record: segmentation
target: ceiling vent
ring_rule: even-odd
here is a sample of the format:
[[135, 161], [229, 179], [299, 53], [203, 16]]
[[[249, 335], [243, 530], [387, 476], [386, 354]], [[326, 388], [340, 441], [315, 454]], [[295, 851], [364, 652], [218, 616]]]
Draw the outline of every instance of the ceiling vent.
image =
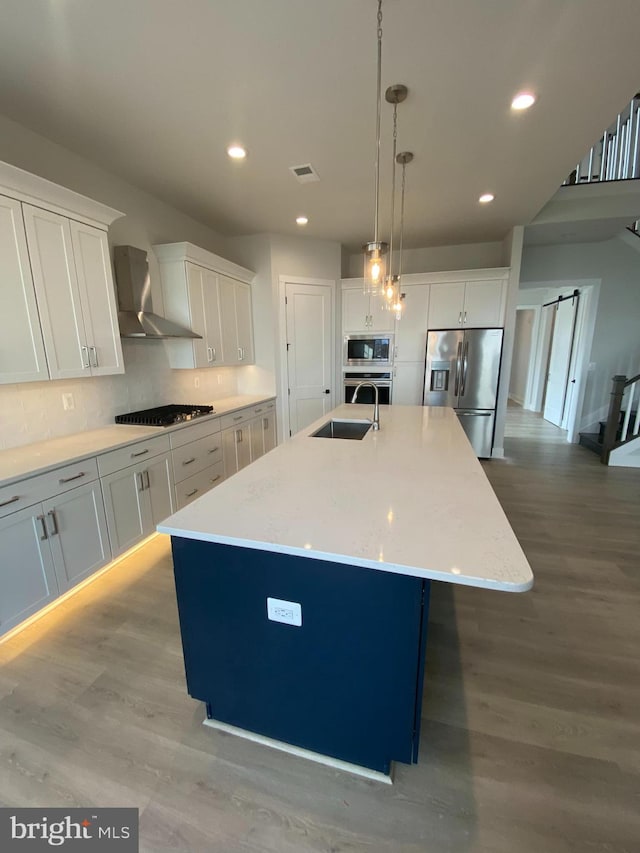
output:
[[311, 164], [302, 165], [290, 167], [290, 170], [298, 182], [303, 183], [319, 181], [320, 179], [315, 170]]

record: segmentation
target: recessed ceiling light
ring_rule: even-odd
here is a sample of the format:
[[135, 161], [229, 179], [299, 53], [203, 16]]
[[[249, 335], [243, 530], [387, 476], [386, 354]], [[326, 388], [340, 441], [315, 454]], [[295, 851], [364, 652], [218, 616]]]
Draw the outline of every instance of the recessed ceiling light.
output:
[[246, 150], [242, 146], [236, 145], [230, 145], [227, 149], [228, 156], [233, 159], [238, 160], [243, 160], [246, 156]]
[[529, 92], [519, 92], [513, 99], [511, 103], [511, 107], [513, 110], [520, 111], [528, 109], [536, 102], [536, 96]]
[[300, 226], [304, 226], [308, 224], [308, 217], [304, 216], [298, 216], [295, 221]]
[[479, 197], [479, 201], [481, 204], [485, 204], [489, 203], [493, 201], [495, 197], [492, 193], [485, 193]]

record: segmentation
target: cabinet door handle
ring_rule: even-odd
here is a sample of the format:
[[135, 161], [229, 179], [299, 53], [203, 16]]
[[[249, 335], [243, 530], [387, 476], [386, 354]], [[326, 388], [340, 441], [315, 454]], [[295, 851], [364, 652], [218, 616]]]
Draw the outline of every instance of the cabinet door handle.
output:
[[237, 431], [236, 429], [236, 443], [241, 443], [243, 440], [242, 433], [242, 429], [238, 429]]
[[207, 358], [208, 362], [211, 362], [213, 360], [212, 349], [211, 347], [207, 347]]
[[18, 501], [20, 498], [19, 494], [1, 503], [0, 504], [0, 508], [11, 504]]
[[196, 457], [190, 457], [192, 458], [183, 461], [181, 465], [185, 466], [192, 463], [196, 460]]
[[79, 479], [84, 477], [85, 476], [85, 472], [80, 472], [80, 473], [71, 477], [59, 479], [59, 484], [65, 484]]
[[463, 324], [462, 323], [462, 311], [460, 311], [459, 314], [459, 325]]
[[236, 416], [232, 419], [235, 421], [242, 420], [243, 416], [241, 415], [237, 416]]
[[40, 537], [41, 542], [48, 539], [48, 534], [46, 526], [45, 519], [44, 515], [37, 515], [37, 521], [41, 522], [42, 528], [42, 534]]
[[240, 347], [238, 347], [238, 360], [242, 361], [241, 360], [243, 359], [242, 352], [242, 348]]
[[211, 361], [215, 361], [217, 357], [216, 354], [216, 348], [214, 347], [210, 349], [212, 354], [211, 359]]
[[84, 370], [90, 368], [89, 355], [89, 351], [88, 346], [81, 346], [82, 360], [82, 366]]
[[209, 450], [208, 453], [211, 454], [218, 451], [220, 448], [221, 447], [217, 446]]
[[150, 452], [148, 448], [144, 450], [139, 452], [133, 453], [130, 454], [131, 458], [135, 458], [140, 457]]
[[199, 490], [196, 488], [190, 492], [186, 493], [186, 497], [191, 497], [196, 494]]
[[144, 474], [145, 482], [145, 487], [147, 490], [150, 489], [150, 479], [149, 472], [150, 471], [146, 470], [142, 473]]
[[50, 510], [47, 514], [51, 520], [52, 524], [52, 530], [50, 536], [59, 535], [59, 531], [58, 522], [55, 510]]
[[138, 484], [138, 492], [140, 492], [144, 491], [144, 481], [143, 477], [142, 472], [136, 472], [136, 479], [138, 479], [139, 477]]
[[98, 366], [98, 361], [97, 350], [95, 346], [91, 346], [90, 348], [89, 346], [89, 355], [93, 354], [93, 362], [90, 361], [91, 366], [97, 368]]
[[210, 482], [213, 483], [217, 482], [217, 480], [219, 480], [221, 475], [219, 474], [216, 475], [216, 476], [210, 479]]
[[465, 311], [464, 314], [464, 324], [468, 323], [467, 322], [467, 311]]
[[263, 429], [266, 430], [267, 430], [269, 426], [269, 421], [267, 417], [263, 418]]
[[255, 410], [253, 411], [257, 414], [261, 412], [262, 410], [261, 406], [260, 408], [253, 409]]

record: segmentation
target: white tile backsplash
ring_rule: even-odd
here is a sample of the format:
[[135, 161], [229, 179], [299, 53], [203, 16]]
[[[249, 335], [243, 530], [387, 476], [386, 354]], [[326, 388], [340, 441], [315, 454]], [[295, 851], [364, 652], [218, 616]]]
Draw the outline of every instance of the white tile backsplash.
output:
[[[238, 371], [249, 368], [210, 368], [199, 370], [173, 370], [169, 366], [164, 342], [122, 340], [126, 374], [114, 376], [30, 383], [0, 386], [0, 450], [113, 424], [116, 414], [172, 403], [211, 404], [214, 400], [238, 394]], [[63, 409], [62, 395], [68, 393], [73, 395], [74, 409], [69, 411]], [[194, 387], [196, 376], [200, 387]]]

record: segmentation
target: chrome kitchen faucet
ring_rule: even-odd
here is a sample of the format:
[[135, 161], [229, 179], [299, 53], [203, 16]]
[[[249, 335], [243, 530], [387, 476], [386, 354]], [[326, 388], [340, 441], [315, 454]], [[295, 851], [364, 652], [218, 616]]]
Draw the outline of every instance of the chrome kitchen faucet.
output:
[[374, 383], [365, 381], [358, 384], [354, 392], [351, 402], [352, 404], [356, 402], [358, 391], [364, 386], [369, 386], [373, 388], [375, 392], [375, 397], [372, 429], [377, 432], [380, 428], [379, 415], [379, 399], [378, 388]]

